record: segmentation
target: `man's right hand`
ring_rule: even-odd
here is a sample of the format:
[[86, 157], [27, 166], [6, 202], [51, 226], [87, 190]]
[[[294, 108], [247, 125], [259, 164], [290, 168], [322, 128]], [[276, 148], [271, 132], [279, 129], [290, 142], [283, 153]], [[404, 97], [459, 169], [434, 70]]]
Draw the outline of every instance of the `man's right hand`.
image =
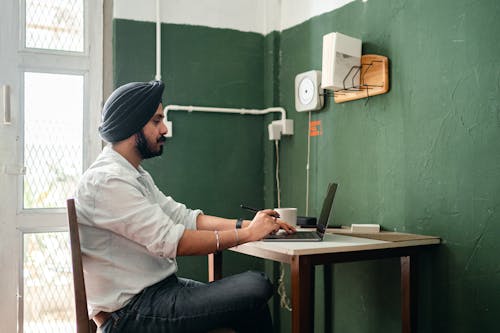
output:
[[277, 232], [280, 228], [284, 229], [287, 233], [295, 233], [295, 228], [287, 223], [278, 219], [279, 214], [275, 211], [271, 209], [266, 209], [258, 212], [256, 214], [251, 222], [248, 227], [248, 230], [251, 231], [250, 236], [250, 241], [255, 241], [260, 240], [269, 234]]

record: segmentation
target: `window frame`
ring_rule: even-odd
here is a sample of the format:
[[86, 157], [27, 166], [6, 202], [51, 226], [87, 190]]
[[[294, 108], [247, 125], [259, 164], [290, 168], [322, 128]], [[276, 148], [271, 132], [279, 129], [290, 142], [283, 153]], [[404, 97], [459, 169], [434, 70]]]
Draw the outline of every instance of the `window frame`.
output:
[[[23, 87], [20, 91], [20, 100], [19, 102], [22, 112], [20, 113], [18, 130], [19, 136], [17, 149], [19, 158], [18, 165], [25, 165], [25, 110], [24, 106], [25, 94], [25, 88], [24, 75], [29, 72], [53, 74], [58, 74], [79, 75], [83, 77], [83, 112], [82, 116], [83, 126], [82, 131], [83, 135], [82, 140], [82, 173], [89, 165], [92, 154], [90, 145], [86, 139], [89, 135], [91, 116], [90, 112], [85, 112], [89, 107], [90, 94], [88, 88], [89, 73], [81, 70], [71, 70], [63, 71], [59, 69], [49, 70], [51, 69], [40, 70], [40, 67], [33, 69], [25, 68], [19, 72], [19, 78], [20, 86]], [[34, 214], [57, 213], [61, 214], [66, 212], [66, 207], [64, 206], [53, 208], [24, 208], [24, 180], [25, 174], [21, 177], [18, 177], [17, 191], [18, 195], [17, 202], [17, 213], [29, 215]]]
[[[27, 48], [25, 39], [26, 33], [26, 0], [10, 0], [18, 3], [17, 9], [18, 17], [17, 59], [13, 59], [16, 63], [16, 82], [13, 91], [17, 92], [17, 119], [14, 125], [16, 129], [16, 139], [15, 146], [16, 156], [13, 162], [20, 166], [24, 166], [25, 122], [25, 81], [24, 77], [26, 72], [34, 72], [56, 74], [83, 75], [83, 102], [82, 173], [95, 160], [102, 148], [102, 142], [98, 134], [98, 128], [101, 117], [103, 86], [103, 58], [104, 0], [83, 0], [84, 20], [84, 47], [83, 52], [66, 51], [32, 48]], [[17, 322], [18, 331], [22, 332], [24, 328], [24, 278], [23, 265], [25, 256], [24, 251], [24, 235], [28, 233], [53, 232], [68, 231], [67, 219], [65, 206], [54, 208], [24, 208], [24, 175], [13, 175], [16, 179], [15, 184], [10, 191], [14, 191], [16, 207], [12, 207], [16, 214], [10, 214], [6, 217], [12, 221], [9, 225], [9, 230], [15, 229], [16, 239], [12, 241], [17, 252], [8, 264], [8, 269], [13, 269], [13, 264], [17, 262], [17, 276], [12, 275], [12, 279], [17, 280], [17, 319], [11, 318]], [[110, 11], [105, 13], [110, 16]]]
[[[99, 138], [92, 138], [92, 133], [97, 133], [98, 124], [100, 120], [100, 107], [102, 103], [102, 88], [103, 56], [102, 52], [103, 14], [102, 1], [88, 0], [83, 0], [84, 19], [84, 51], [80, 52], [32, 48], [26, 48], [25, 43], [26, 37], [26, 0], [21, 0], [19, 8], [19, 52], [20, 64], [18, 72], [19, 92], [19, 106], [18, 137], [16, 149], [18, 153], [17, 165], [24, 166], [25, 122], [25, 107], [24, 103], [25, 93], [25, 87], [24, 76], [26, 72], [34, 72], [56, 74], [83, 75], [83, 103], [82, 172], [89, 166], [96, 157], [102, 144]], [[17, 192], [17, 214], [29, 216], [36, 214], [60, 214], [66, 211], [66, 207], [48, 208], [24, 208], [24, 175], [18, 177]], [[96, 24], [91, 24], [90, 17], [95, 17], [99, 19], [100, 25], [96, 28]], [[99, 76], [99, 84], [89, 84], [97, 80]], [[98, 46], [91, 49], [90, 44]], [[31, 227], [29, 222], [26, 227]], [[98, 75], [92, 74], [96, 71]]]
[[[83, 22], [84, 27], [83, 30], [83, 52], [73, 51], [57, 50], [38, 48], [30, 48], [26, 47], [26, 0], [21, 0], [19, 8], [19, 42], [18, 49], [21, 52], [25, 53], [57, 55], [64, 55], [65, 57], [74, 55], [75, 56], [81, 56], [88, 57], [90, 54], [90, 23], [90, 17], [91, 5], [89, 2], [93, 0], [83, 0], [83, 11], [84, 9]], [[100, 2], [102, 1], [94, 0], [95, 2]]]

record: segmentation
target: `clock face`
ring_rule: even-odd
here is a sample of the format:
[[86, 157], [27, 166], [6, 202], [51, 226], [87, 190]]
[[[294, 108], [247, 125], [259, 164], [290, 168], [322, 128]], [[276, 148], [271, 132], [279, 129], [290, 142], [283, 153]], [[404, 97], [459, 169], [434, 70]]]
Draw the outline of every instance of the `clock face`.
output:
[[321, 78], [321, 71], [313, 70], [296, 75], [294, 82], [295, 100], [295, 109], [299, 112], [307, 111], [320, 110], [323, 106], [323, 97], [320, 90]]
[[298, 89], [299, 98], [301, 103], [305, 105], [310, 104], [314, 96], [315, 90], [314, 84], [313, 82], [309, 77], [305, 77], [300, 81]]

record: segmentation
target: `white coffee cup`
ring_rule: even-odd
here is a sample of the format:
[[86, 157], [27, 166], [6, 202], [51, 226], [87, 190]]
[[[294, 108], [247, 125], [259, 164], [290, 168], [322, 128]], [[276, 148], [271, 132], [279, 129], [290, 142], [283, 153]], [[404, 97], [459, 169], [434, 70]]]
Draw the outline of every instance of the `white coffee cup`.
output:
[[279, 219], [286, 222], [291, 225], [296, 226], [297, 224], [297, 208], [275, 208], [274, 210], [280, 215]]

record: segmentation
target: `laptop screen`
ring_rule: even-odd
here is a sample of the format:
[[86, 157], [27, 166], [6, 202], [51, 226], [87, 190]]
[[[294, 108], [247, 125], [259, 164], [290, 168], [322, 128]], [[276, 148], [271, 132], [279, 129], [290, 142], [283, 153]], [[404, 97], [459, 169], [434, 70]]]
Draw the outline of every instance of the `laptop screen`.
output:
[[328, 186], [327, 194], [324, 200], [320, 217], [319, 218], [317, 225], [317, 232], [322, 236], [323, 236], [328, 225], [328, 221], [332, 206], [334, 198], [338, 185], [339, 184], [334, 183], [330, 183]]

